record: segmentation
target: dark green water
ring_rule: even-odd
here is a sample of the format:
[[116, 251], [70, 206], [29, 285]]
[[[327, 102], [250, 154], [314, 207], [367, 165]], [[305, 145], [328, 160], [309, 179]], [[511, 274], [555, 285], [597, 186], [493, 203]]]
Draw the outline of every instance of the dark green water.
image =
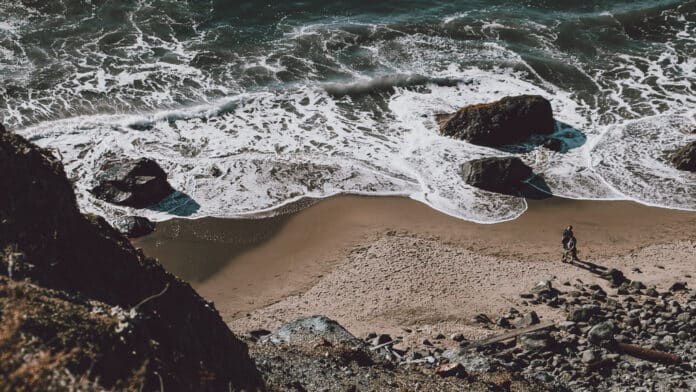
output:
[[[269, 208], [304, 195], [321, 197], [340, 192], [409, 195], [446, 212], [467, 219], [490, 222], [513, 218], [525, 210], [525, 201], [471, 190], [457, 177], [457, 167], [463, 160], [500, 153], [439, 138], [431, 116], [464, 105], [522, 93], [537, 93], [550, 98], [569, 151], [556, 157], [523, 148], [518, 151], [543, 176], [553, 194], [581, 198], [624, 198], [672, 208], [696, 209], [695, 179], [665, 168], [664, 152], [684, 143], [696, 119], [696, 1], [283, 1], [77, 1], [1, 1], [0, 6], [0, 119], [38, 141], [61, 149], [82, 189], [87, 189], [100, 160], [109, 154], [154, 155], [171, 171], [176, 185], [195, 200], [197, 207], [155, 215], [228, 216]], [[109, 215], [118, 213], [84, 195], [83, 206]], [[223, 178], [209, 176], [212, 165], [224, 170]]]

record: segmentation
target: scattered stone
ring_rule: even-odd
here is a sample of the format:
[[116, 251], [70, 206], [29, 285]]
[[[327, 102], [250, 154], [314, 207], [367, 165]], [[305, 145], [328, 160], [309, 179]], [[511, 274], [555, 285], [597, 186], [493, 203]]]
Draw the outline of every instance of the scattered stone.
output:
[[117, 219], [114, 223], [114, 227], [127, 237], [134, 238], [145, 236], [151, 233], [155, 230], [155, 224], [145, 217], [135, 216], [125, 216]]
[[647, 289], [645, 294], [648, 296], [653, 297], [658, 297], [659, 295], [659, 293], [655, 287], [654, 286]]
[[371, 342], [372, 346], [377, 346], [386, 343], [390, 342], [393, 340], [391, 336], [387, 334], [379, 334], [379, 335], [373, 338]]
[[540, 320], [536, 312], [532, 311], [523, 316], [516, 324], [517, 328], [522, 328], [527, 327], [540, 323]]
[[595, 325], [590, 329], [587, 336], [589, 341], [595, 344], [600, 346], [609, 344], [614, 341], [614, 333], [615, 325], [610, 321], [606, 321]]
[[362, 341], [355, 337], [337, 322], [324, 316], [317, 315], [292, 321], [285, 324], [277, 331], [264, 337], [262, 341], [269, 341], [276, 344], [283, 343], [288, 343], [292, 344], [319, 340], [320, 338], [325, 340], [334, 346], [341, 345], [345, 345], [359, 347], [363, 345]]
[[252, 330], [247, 333], [253, 338], [251, 339], [257, 340], [264, 336], [271, 334], [271, 331], [264, 329], [255, 329], [257, 330]]
[[465, 338], [463, 334], [459, 333], [454, 333], [456, 334], [451, 335], [451, 340], [458, 342], [461, 342], [465, 340]]
[[466, 370], [464, 368], [461, 363], [449, 363], [440, 366], [436, 368], [435, 373], [441, 377], [449, 377], [466, 378], [467, 376]]
[[581, 322], [585, 322], [589, 321], [593, 314], [592, 308], [580, 307], [582, 308], [575, 308], [568, 314], [567, 319], [568, 321]]
[[519, 336], [518, 341], [525, 349], [533, 351], [543, 351], [547, 350], [552, 347], [553, 341], [548, 331], [537, 331], [535, 332], [528, 333]]
[[484, 314], [479, 314], [474, 317], [474, 321], [478, 323], [492, 323], [492, 322], [488, 316]]
[[512, 326], [511, 325], [509, 319], [505, 317], [498, 317], [500, 318], [496, 319], [496, 325], [504, 328], [508, 328]]
[[672, 292], [683, 291], [687, 290], [687, 283], [685, 282], [676, 282], [670, 287], [669, 291]]
[[613, 268], [608, 271], [602, 274], [602, 277], [610, 281], [611, 287], [618, 287], [627, 281], [622, 271]]
[[581, 359], [583, 363], [592, 363], [596, 361], [598, 357], [597, 356], [596, 352], [593, 350], [586, 350], [581, 353]]

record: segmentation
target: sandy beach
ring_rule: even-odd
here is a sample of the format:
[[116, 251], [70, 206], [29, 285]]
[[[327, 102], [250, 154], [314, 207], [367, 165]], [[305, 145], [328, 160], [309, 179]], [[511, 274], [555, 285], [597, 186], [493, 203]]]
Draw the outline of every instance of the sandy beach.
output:
[[133, 242], [149, 255], [160, 258], [166, 268], [191, 283], [197, 291], [214, 303], [233, 330], [240, 333], [256, 328], [275, 328], [287, 320], [313, 314], [328, 315], [359, 335], [376, 329], [402, 335], [404, 327], [415, 331], [413, 339], [436, 332], [461, 332], [472, 338], [491, 333], [471, 320], [476, 314], [484, 313], [493, 319], [513, 306], [521, 310], [536, 310], [542, 319], [553, 319], [558, 316], [550, 307], [525, 305], [519, 295], [541, 280], [548, 279], [558, 286], [578, 280], [607, 284], [589, 269], [560, 263], [560, 233], [566, 225], [573, 224], [579, 241], [580, 259], [605, 268], [621, 268], [629, 277], [664, 289], [678, 279], [696, 287], [696, 245], [692, 229], [696, 221], [696, 213], [647, 207], [633, 202], [579, 201], [554, 198], [541, 201], [530, 201], [528, 211], [518, 219], [504, 223], [484, 225], [462, 221], [437, 212], [422, 204], [405, 198], [341, 196], [317, 202], [306, 209], [294, 210], [274, 217], [244, 220], [211, 219], [167, 221], [159, 224], [156, 233]]

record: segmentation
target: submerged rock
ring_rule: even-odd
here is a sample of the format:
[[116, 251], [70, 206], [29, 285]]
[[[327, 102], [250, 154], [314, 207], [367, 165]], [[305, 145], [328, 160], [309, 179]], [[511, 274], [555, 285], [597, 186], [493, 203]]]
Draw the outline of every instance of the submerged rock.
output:
[[160, 202], [174, 191], [167, 181], [167, 173], [153, 160], [145, 158], [134, 160], [111, 160], [104, 163], [100, 168], [100, 172], [97, 176], [98, 185], [91, 190], [95, 197], [113, 204], [141, 208], [156, 204]]
[[694, 141], [676, 151], [671, 157], [671, 161], [675, 167], [679, 170], [689, 171], [696, 172], [696, 141]]
[[559, 152], [563, 151], [564, 145], [563, 141], [559, 139], [553, 138], [548, 138], [542, 145], [546, 148], [553, 151]]
[[541, 96], [531, 95], [521, 95], [523, 96], [507, 97], [495, 102], [467, 106], [451, 115], [442, 117], [440, 123], [440, 130], [443, 135], [465, 140], [475, 144], [490, 146], [499, 146], [521, 142], [536, 134], [548, 135], [554, 132], [555, 126], [550, 102]]
[[519, 194], [525, 187], [522, 182], [534, 176], [534, 172], [517, 157], [496, 157], [492, 158], [484, 158], [470, 161], [461, 165], [461, 176], [467, 184], [489, 191], [515, 195]]
[[132, 238], [138, 238], [152, 233], [155, 229], [155, 224], [145, 217], [135, 216], [125, 216], [117, 219], [114, 223], [114, 227], [127, 237]]

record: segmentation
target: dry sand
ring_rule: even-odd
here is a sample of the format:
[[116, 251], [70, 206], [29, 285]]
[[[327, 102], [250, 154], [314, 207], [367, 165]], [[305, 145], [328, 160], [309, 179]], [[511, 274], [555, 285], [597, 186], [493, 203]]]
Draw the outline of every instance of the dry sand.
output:
[[557, 319], [558, 313], [544, 305], [524, 306], [519, 294], [528, 290], [539, 280], [552, 278], [557, 286], [575, 280], [604, 282], [587, 269], [560, 263], [560, 233], [567, 224], [574, 224], [581, 258], [605, 267], [622, 269], [629, 277], [664, 289], [677, 279], [696, 287], [696, 239], [694, 232], [696, 213], [652, 208], [629, 202], [601, 202], [552, 199], [530, 202], [530, 209], [518, 220], [492, 225], [483, 225], [462, 221], [437, 212], [422, 204], [405, 198], [342, 196], [321, 201], [305, 209], [275, 217], [250, 220], [205, 219], [197, 220], [175, 220], [159, 224], [155, 234], [133, 242], [149, 255], [160, 258], [165, 267], [191, 283], [203, 296], [213, 301], [233, 330], [241, 333], [254, 328], [275, 328], [289, 319], [315, 314], [323, 314], [335, 319], [358, 335], [373, 331], [403, 335], [402, 327], [417, 330], [409, 339], [418, 339], [436, 333], [462, 332], [473, 339], [492, 332], [470, 321], [475, 314], [484, 313], [494, 318], [513, 306], [523, 311], [535, 309], [543, 319]]

